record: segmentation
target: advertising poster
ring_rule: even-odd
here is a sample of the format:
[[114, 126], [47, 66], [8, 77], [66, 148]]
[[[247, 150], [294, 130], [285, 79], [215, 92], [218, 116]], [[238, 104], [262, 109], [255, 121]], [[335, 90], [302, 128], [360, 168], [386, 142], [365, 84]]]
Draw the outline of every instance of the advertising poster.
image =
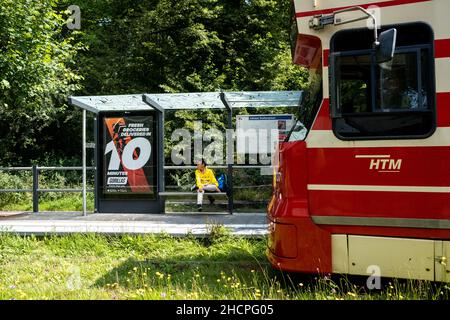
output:
[[127, 116], [123, 117], [107, 117], [103, 118], [103, 133], [104, 137], [103, 154], [103, 194], [107, 195], [118, 194], [139, 194], [154, 195], [155, 191], [155, 178], [156, 170], [154, 156], [155, 149], [154, 124], [152, 116]]

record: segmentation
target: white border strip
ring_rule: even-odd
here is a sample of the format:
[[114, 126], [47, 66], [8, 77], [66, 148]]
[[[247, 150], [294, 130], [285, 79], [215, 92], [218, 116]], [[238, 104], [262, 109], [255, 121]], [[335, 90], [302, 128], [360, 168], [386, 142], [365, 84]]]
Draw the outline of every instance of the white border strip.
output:
[[360, 159], [382, 159], [391, 158], [391, 156], [389, 155], [355, 155], [355, 158]]
[[436, 91], [437, 93], [441, 93], [450, 92], [450, 81], [448, 81], [449, 76], [450, 72], [450, 58], [436, 58], [435, 61], [436, 84]]
[[332, 130], [312, 130], [310, 131], [306, 140], [308, 148], [373, 148], [396, 147], [450, 147], [450, 127], [438, 127], [433, 135], [426, 139], [418, 139], [404, 140], [400, 139], [390, 140], [380, 140], [358, 141], [346, 141], [338, 139], [334, 134]]
[[337, 185], [315, 184], [310, 184], [307, 186], [309, 191], [357, 191], [380, 192], [403, 192], [426, 193], [450, 193], [450, 187], [440, 187], [418, 186], [386, 186], [364, 185]]

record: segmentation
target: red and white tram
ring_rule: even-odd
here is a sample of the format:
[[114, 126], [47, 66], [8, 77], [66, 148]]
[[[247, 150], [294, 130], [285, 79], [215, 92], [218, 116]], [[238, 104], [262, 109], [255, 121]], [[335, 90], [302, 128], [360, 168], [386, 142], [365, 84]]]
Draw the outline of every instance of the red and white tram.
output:
[[[268, 256], [273, 266], [282, 270], [309, 273], [333, 273], [369, 275], [376, 266], [383, 276], [450, 282], [450, 195], [450, 18], [450, 0], [391, 0], [387, 1], [341, 0], [294, 0], [293, 5], [293, 62], [311, 69], [311, 88], [302, 103], [304, 135], [294, 131], [279, 147], [278, 166], [274, 179], [274, 191], [268, 210], [270, 229]], [[383, 60], [389, 41], [396, 43], [392, 60]]]

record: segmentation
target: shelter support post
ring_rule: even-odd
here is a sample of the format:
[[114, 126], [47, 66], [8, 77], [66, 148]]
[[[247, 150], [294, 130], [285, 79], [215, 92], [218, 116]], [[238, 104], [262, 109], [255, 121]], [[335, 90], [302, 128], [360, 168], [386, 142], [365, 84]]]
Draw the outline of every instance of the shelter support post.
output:
[[[232, 147], [227, 147], [227, 154], [226, 158], [227, 164], [228, 186], [229, 187], [228, 194], [228, 209], [231, 215], [233, 213], [234, 206], [233, 193], [233, 171], [234, 155], [234, 151]], [[233, 145], [233, 111], [231, 106], [227, 100], [224, 92], [220, 92], [220, 98], [223, 103], [228, 111], [227, 120], [227, 135], [229, 135], [226, 140], [229, 144]]]
[[35, 213], [39, 212], [39, 170], [37, 166], [35, 165], [32, 166], [33, 186], [32, 188], [33, 192], [33, 212]]
[[158, 146], [157, 167], [158, 180], [157, 181], [157, 189], [158, 199], [162, 213], [165, 213], [165, 199], [159, 196], [159, 193], [165, 193], [165, 173], [164, 169], [165, 163], [164, 151], [165, 131], [165, 109], [162, 107], [155, 101], [151, 99], [146, 95], [143, 95], [142, 99], [144, 103], [145, 103], [157, 111], [158, 117], [158, 126], [156, 134], [157, 134]]
[[87, 110], [83, 109], [82, 130], [82, 183], [82, 198], [83, 214], [85, 217], [87, 213], [86, 192], [86, 177], [87, 173], [86, 166], [86, 125], [87, 127], [86, 120], [86, 111]]
[[100, 143], [99, 133], [98, 130], [99, 126], [98, 121], [98, 114], [94, 114], [93, 120], [93, 124], [94, 132], [93, 130], [94, 138], [94, 164], [95, 168], [94, 173], [94, 207], [93, 211], [94, 213], [98, 213], [99, 203], [99, 169], [98, 171], [99, 163], [98, 156], [99, 152], [98, 147]]

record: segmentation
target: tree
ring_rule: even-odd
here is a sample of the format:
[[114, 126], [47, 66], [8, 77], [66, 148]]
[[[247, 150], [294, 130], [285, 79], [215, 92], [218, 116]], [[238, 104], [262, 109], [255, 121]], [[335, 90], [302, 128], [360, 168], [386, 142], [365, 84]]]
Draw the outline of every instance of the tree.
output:
[[[289, 46], [290, 0], [85, 0], [81, 1], [63, 0], [2, 0], [0, 7], [0, 121], [2, 152], [0, 160], [16, 164], [48, 155], [58, 158], [79, 156], [80, 144], [80, 127], [79, 110], [64, 105], [69, 94], [86, 95], [174, 92], [264, 90], [299, 90], [305, 87], [307, 75], [305, 70], [291, 63]], [[203, 119], [206, 127], [225, 119], [214, 112], [188, 113], [181, 111], [167, 117], [167, 128], [191, 127], [195, 119]], [[77, 4], [81, 10], [81, 32], [66, 30], [63, 10], [72, 4]]]
[[303, 69], [291, 65], [289, 45], [290, 0], [187, 0], [183, 1], [171, 0], [118, 1], [106, 0], [86, 0], [80, 4], [82, 15], [82, 26], [85, 36], [82, 41], [90, 48], [80, 56], [78, 62], [81, 73], [85, 79], [82, 94], [106, 94], [148, 92], [186, 92], [228, 90], [283, 90], [298, 89], [305, 81], [306, 75]]
[[76, 35], [72, 33], [63, 34], [67, 14], [55, 11], [59, 0], [1, 0], [0, 5], [0, 131], [0, 143], [1, 147], [0, 160], [4, 164], [20, 164], [39, 157], [45, 151], [54, 149], [51, 142], [58, 139], [65, 140], [56, 132], [63, 129], [61, 123], [67, 117], [64, 113], [67, 107], [65, 103], [69, 94], [79, 88], [81, 77], [76, 71], [73, 63], [75, 55], [83, 47], [75, 40]]

